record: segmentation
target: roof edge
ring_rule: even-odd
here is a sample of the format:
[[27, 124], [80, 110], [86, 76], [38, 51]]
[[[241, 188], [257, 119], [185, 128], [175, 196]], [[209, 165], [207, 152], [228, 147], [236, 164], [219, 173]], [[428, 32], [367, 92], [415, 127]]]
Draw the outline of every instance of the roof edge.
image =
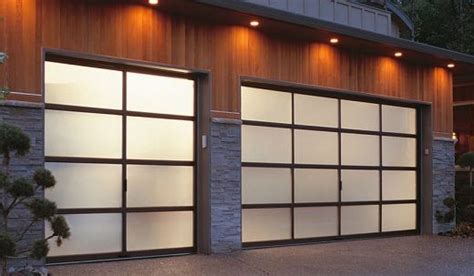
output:
[[255, 15], [279, 21], [303, 26], [341, 34], [361, 39], [397, 47], [403, 49], [415, 51], [451, 60], [474, 65], [474, 56], [451, 50], [417, 42], [379, 34], [374, 32], [363, 30], [340, 24], [296, 14], [259, 5], [251, 3], [232, 0], [228, 1], [216, 0], [196, 0], [196, 2], [236, 11], [247, 14]]

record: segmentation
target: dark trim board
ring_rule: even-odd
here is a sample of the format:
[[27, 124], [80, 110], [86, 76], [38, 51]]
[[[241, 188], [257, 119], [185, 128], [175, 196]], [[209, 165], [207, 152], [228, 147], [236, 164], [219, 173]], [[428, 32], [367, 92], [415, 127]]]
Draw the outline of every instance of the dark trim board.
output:
[[[421, 233], [421, 209], [420, 205], [421, 199], [420, 187], [422, 180], [420, 171], [422, 167], [421, 158], [422, 119], [421, 114], [422, 107], [431, 105], [421, 102], [401, 101], [396, 99], [343, 91], [330, 91], [318, 88], [313, 89], [309, 86], [303, 85], [292, 85], [284, 82], [282, 86], [273, 81], [265, 81], [261, 82], [257, 79], [241, 78], [242, 86], [259, 88], [291, 93], [292, 116], [291, 123], [277, 123], [248, 120], [243, 120], [243, 125], [266, 127], [285, 128], [291, 130], [291, 146], [292, 150], [291, 163], [242, 162], [242, 168], [248, 167], [259, 168], [291, 168], [291, 203], [242, 204], [242, 209], [266, 209], [281, 208], [290, 209], [291, 219], [291, 239], [274, 241], [243, 242], [243, 247], [248, 248], [317, 242], [322, 241], [372, 237], [378, 237], [404, 235], [413, 235]], [[338, 164], [329, 165], [315, 164], [295, 164], [295, 154], [294, 133], [295, 129], [304, 129], [318, 131], [336, 132], [338, 136]], [[337, 170], [339, 183], [338, 202], [309, 202], [301, 203], [295, 202], [295, 183], [294, 171], [299, 168], [328, 169]], [[338, 127], [319, 127], [295, 125], [294, 94], [303, 94], [337, 99], [338, 105]], [[299, 239], [295, 237], [295, 221], [294, 216], [295, 208], [303, 208], [306, 207], [337, 207], [337, 221], [338, 227], [337, 236]], [[352, 133], [366, 135], [373, 135], [379, 137], [379, 166], [362, 166], [342, 165], [342, 142], [341, 138], [343, 133]], [[342, 201], [342, 192], [343, 184], [341, 178], [343, 170], [370, 170], [379, 172], [379, 195], [377, 200], [369, 201]], [[346, 99], [378, 104], [379, 131], [371, 131], [342, 128], [341, 101]], [[373, 205], [378, 206], [378, 232], [374, 233], [347, 235], [342, 234], [341, 210], [343, 206], [366, 206]], [[382, 137], [416, 138], [416, 167], [385, 166], [382, 165], [383, 156]], [[383, 200], [383, 194], [382, 171], [393, 171], [393, 170], [412, 171], [416, 172], [416, 199], [390, 200]], [[388, 105], [413, 108], [416, 110], [416, 134], [382, 132], [382, 105]], [[383, 205], [395, 205], [398, 204], [415, 204], [415, 214], [416, 224], [415, 229], [399, 231], [383, 231], [382, 222], [383, 222], [382, 209]]]

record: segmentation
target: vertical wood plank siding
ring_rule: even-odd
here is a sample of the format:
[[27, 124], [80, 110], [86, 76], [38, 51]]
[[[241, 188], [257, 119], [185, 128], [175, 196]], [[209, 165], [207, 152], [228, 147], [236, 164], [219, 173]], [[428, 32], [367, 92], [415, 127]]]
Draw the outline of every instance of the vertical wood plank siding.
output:
[[[277, 36], [263, 33], [245, 26], [217, 25], [162, 12], [158, 9], [119, 1], [78, 0], [72, 1], [50, 0], [9, 0], [0, 2], [0, 51], [7, 51], [10, 58], [0, 71], [2, 75], [8, 70], [8, 84], [12, 91], [36, 94], [41, 94], [41, 52], [43, 47], [63, 49], [87, 53], [142, 60], [192, 68], [210, 70], [212, 74], [212, 110], [240, 113], [239, 76], [247, 76], [330, 87], [433, 102], [435, 132], [447, 135], [452, 132], [452, 75], [447, 69], [407, 63], [388, 56], [373, 56], [345, 50], [322, 43], [285, 38], [285, 33]], [[41, 97], [13, 94], [11, 99], [34, 101], [41, 101]]]

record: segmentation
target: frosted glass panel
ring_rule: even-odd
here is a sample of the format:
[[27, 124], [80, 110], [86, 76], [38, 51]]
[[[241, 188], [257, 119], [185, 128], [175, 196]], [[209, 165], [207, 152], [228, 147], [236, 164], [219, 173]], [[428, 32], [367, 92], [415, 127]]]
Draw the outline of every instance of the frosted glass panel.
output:
[[382, 105], [382, 130], [385, 132], [406, 133], [409, 134], [416, 134], [416, 109], [403, 107], [392, 106]]
[[122, 120], [121, 116], [62, 111], [49, 110], [45, 110], [45, 154], [48, 156], [89, 157], [104, 158], [120, 158], [122, 153]]
[[373, 170], [341, 170], [342, 185], [342, 189], [341, 193], [342, 201], [366, 201], [379, 200], [379, 187], [380, 183], [379, 178], [379, 171]]
[[375, 166], [379, 166], [379, 136], [369, 135], [352, 134], [342, 133], [342, 140], [341, 144], [342, 148], [342, 165], [360, 165]]
[[393, 231], [412, 230], [416, 230], [416, 204], [392, 204], [388, 205], [382, 205], [382, 231]]
[[127, 213], [127, 250], [132, 251], [170, 248], [193, 247], [193, 211], [175, 211], [173, 212], [158, 212], [150, 213], [146, 212], [140, 213]]
[[318, 202], [334, 202], [338, 201], [339, 186], [338, 183], [338, 174], [337, 170], [323, 169], [295, 169], [294, 174], [295, 198], [295, 202], [299, 203]]
[[382, 187], [383, 200], [403, 200], [416, 199], [416, 171], [382, 171], [382, 181], [383, 189]]
[[291, 209], [287, 208], [277, 208], [273, 209], [242, 209], [242, 242], [265, 241], [276, 240], [291, 239]]
[[379, 205], [366, 205], [364, 206], [345, 206], [341, 207], [341, 234], [344, 235], [370, 233], [378, 232], [379, 228]]
[[186, 79], [160, 76], [127, 72], [127, 109], [133, 111], [167, 114], [185, 115], [190, 116], [194, 115], [194, 81]]
[[260, 168], [242, 167], [242, 203], [245, 204], [272, 203], [291, 203], [291, 170], [283, 168]]
[[289, 129], [252, 126], [243, 125], [242, 128], [242, 162], [260, 162], [283, 163], [291, 163], [292, 156], [291, 147], [291, 130]]
[[367, 103], [354, 101], [341, 100], [341, 127], [351, 129], [370, 130], [377, 131], [380, 129], [379, 118], [380, 117], [378, 104]]
[[128, 207], [174, 206], [193, 206], [193, 167], [183, 166], [155, 166], [127, 165], [127, 180], [128, 184], [127, 197], [127, 203]]
[[171, 160], [192, 161], [194, 157], [193, 148], [193, 138], [194, 134], [192, 121], [144, 118], [138, 117], [129, 117], [127, 119], [127, 157], [131, 159], [146, 159]]
[[320, 97], [297, 94], [294, 95], [295, 117], [295, 124], [306, 125], [329, 127], [338, 127], [338, 99]]
[[294, 233], [296, 238], [310, 238], [314, 237], [337, 236], [338, 234], [338, 214], [337, 207], [312, 207], [308, 208], [295, 208], [294, 212], [295, 228]]
[[302, 164], [338, 164], [338, 134], [334, 132], [311, 131], [305, 130], [295, 130], [294, 134], [295, 136], [295, 163]]
[[242, 86], [241, 98], [242, 120], [251, 120], [284, 123], [291, 123], [292, 119], [292, 112], [291, 93], [280, 92], [269, 90]]
[[416, 139], [414, 138], [387, 137], [382, 137], [382, 150], [383, 166], [397, 166], [416, 167]]
[[47, 61], [45, 64], [45, 103], [93, 107], [101, 108], [118, 109], [122, 109], [122, 72], [120, 71], [66, 64]]
[[[57, 203], [58, 208], [94, 208], [121, 207], [122, 201], [122, 165], [97, 164], [57, 163], [45, 163], [45, 168], [51, 171], [57, 180], [57, 184], [52, 188], [45, 190], [45, 197]], [[80, 190], [80, 196], [77, 195]]]
[[[56, 256], [73, 255], [98, 253], [117, 252], [121, 252], [121, 227], [122, 219], [121, 214], [74, 214], [70, 215], [64, 215], [71, 230], [71, 236], [69, 239], [65, 239], [62, 245], [58, 247], [53, 239], [48, 241], [50, 250], [48, 256]], [[48, 223], [45, 223], [45, 237], [49, 237], [52, 233]]]

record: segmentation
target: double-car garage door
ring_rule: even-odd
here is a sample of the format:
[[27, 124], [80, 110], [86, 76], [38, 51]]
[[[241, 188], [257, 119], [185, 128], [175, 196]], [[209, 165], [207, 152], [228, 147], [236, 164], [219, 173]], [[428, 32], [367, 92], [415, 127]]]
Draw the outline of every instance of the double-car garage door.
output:
[[[46, 197], [56, 202], [60, 213], [65, 216], [71, 228], [72, 236], [59, 248], [54, 242], [50, 243], [49, 261], [62, 261], [187, 252], [193, 251], [195, 246], [195, 82], [185, 77], [156, 75], [156, 71], [111, 64], [89, 64], [82, 60], [66, 61], [54, 57], [45, 63], [45, 166], [52, 171], [58, 181], [56, 187], [46, 192]], [[51, 234], [47, 226], [46, 237]]]
[[306, 92], [296, 93], [290, 90], [282, 91], [243, 86], [241, 92], [243, 126], [242, 131], [242, 242], [247, 246], [287, 243], [336, 238], [400, 233], [415, 233], [418, 229], [418, 168], [417, 111], [415, 106], [402, 106], [386, 101], [365, 100], [351, 96], [340, 98], [324, 92]]

